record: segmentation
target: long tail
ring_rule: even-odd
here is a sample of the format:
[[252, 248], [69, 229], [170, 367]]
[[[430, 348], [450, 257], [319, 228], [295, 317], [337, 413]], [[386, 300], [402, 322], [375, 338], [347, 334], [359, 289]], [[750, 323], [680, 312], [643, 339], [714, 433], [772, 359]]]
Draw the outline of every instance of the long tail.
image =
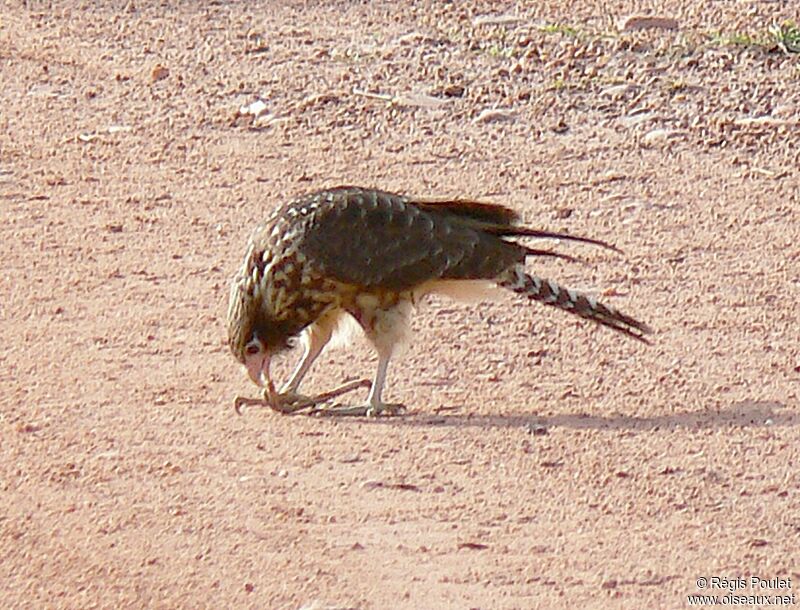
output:
[[643, 336], [653, 332], [649, 326], [613, 308], [600, 303], [593, 297], [560, 286], [554, 282], [529, 275], [521, 267], [517, 266], [509, 270], [503, 278], [498, 281], [499, 285], [529, 298], [561, 309], [608, 327], [645, 343], [651, 343]]

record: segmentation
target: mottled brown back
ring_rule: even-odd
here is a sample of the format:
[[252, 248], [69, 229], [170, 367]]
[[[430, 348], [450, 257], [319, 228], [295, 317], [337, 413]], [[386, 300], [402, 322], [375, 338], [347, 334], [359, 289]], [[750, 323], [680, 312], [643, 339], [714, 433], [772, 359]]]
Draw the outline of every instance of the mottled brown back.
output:
[[526, 248], [485, 231], [481, 227], [508, 226], [516, 217], [513, 212], [501, 206], [454, 201], [441, 203], [423, 202], [381, 191], [347, 187], [338, 187], [302, 198], [289, 205], [280, 215], [284, 218], [293, 218], [304, 227], [296, 233], [296, 247], [307, 259], [307, 263], [329, 278], [370, 289], [404, 291], [434, 279], [475, 279], [492, 278], [525, 258]]

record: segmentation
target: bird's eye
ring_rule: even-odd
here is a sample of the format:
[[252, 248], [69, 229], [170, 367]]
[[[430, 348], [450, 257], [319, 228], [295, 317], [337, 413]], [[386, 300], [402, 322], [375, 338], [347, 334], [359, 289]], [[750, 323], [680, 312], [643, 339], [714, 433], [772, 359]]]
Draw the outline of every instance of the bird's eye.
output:
[[258, 354], [261, 350], [261, 343], [258, 341], [252, 341], [245, 346], [245, 351], [246, 355], [253, 355]]

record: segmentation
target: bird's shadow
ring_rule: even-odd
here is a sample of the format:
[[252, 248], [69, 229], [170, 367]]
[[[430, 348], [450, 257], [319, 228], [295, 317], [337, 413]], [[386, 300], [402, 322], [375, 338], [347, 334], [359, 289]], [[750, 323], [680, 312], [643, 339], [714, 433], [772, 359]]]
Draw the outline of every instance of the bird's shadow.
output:
[[680, 429], [692, 431], [707, 429], [736, 428], [764, 428], [796, 426], [800, 423], [800, 418], [794, 410], [787, 410], [785, 403], [769, 400], [746, 400], [733, 403], [726, 409], [715, 411], [697, 411], [673, 413], [655, 416], [595, 415], [569, 413], [545, 416], [521, 413], [489, 415], [481, 414], [460, 414], [443, 412], [431, 414], [416, 410], [403, 417], [375, 418], [358, 418], [358, 421], [381, 425], [403, 425], [429, 427], [472, 427], [489, 428], [494, 427], [525, 428], [534, 433], [538, 430], [559, 427], [573, 429], [643, 431], [673, 430]]

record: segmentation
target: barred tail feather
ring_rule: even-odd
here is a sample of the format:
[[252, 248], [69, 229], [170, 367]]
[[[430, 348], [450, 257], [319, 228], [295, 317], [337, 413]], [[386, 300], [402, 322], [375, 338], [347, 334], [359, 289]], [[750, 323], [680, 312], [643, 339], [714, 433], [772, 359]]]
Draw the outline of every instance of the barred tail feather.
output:
[[651, 343], [643, 336], [653, 332], [649, 326], [613, 308], [598, 302], [594, 297], [569, 289], [560, 286], [554, 282], [529, 275], [520, 268], [516, 267], [508, 272], [505, 277], [498, 282], [499, 285], [523, 296], [566, 311], [608, 327], [645, 343]]

